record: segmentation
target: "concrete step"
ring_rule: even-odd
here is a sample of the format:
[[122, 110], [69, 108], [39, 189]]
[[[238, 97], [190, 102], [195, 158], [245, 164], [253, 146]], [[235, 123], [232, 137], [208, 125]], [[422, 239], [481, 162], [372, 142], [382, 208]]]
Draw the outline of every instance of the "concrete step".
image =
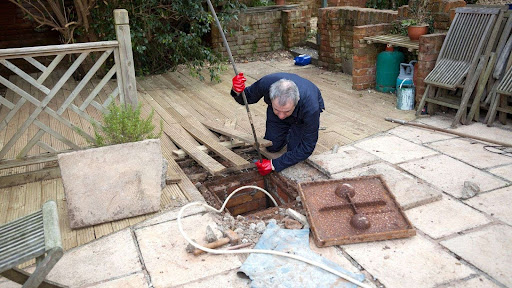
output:
[[316, 36], [312, 38], [310, 38], [307, 40], [306, 41], [306, 46], [312, 49], [314, 49], [318, 51], [318, 47], [319, 49], [317, 42]]

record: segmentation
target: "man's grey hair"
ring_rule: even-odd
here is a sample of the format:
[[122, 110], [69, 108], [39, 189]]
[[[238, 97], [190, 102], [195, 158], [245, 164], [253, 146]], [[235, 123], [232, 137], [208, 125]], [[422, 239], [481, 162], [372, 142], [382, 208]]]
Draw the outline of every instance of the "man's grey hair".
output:
[[287, 104], [289, 100], [293, 101], [295, 107], [300, 99], [299, 91], [297, 85], [293, 81], [285, 79], [281, 79], [270, 86], [270, 93], [269, 91], [270, 100], [272, 101], [277, 98], [279, 106], [283, 106]]

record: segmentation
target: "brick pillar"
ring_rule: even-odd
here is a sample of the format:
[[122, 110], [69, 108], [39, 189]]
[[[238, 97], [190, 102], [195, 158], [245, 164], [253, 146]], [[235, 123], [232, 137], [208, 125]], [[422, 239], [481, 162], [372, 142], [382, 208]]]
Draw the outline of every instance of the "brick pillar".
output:
[[366, 42], [360, 43], [360, 42], [364, 37], [389, 34], [392, 28], [392, 24], [376, 24], [374, 25], [354, 26], [353, 47], [354, 47], [352, 77], [353, 84], [352, 89], [357, 90], [362, 90], [373, 87], [375, 86], [376, 74], [376, 62], [378, 53], [384, 50], [384, 45], [374, 44], [367, 44]]
[[307, 39], [308, 34], [311, 29], [310, 25], [311, 11], [303, 9], [297, 9], [293, 10], [285, 10], [281, 11], [281, 16], [283, 31], [283, 44], [285, 48], [290, 48], [297, 45], [304, 44]]
[[340, 49], [341, 45], [340, 18], [340, 9], [332, 8], [323, 8], [319, 9], [318, 30], [320, 34], [319, 56], [318, 62], [319, 66], [328, 68], [328, 70], [340, 70], [339, 65], [341, 62]]
[[424, 93], [426, 86], [424, 80], [429, 73], [433, 70], [444, 40], [446, 35], [447, 34], [428, 34], [420, 37], [419, 42], [419, 47], [418, 60], [417, 71], [414, 71], [416, 80], [416, 102], [419, 103]]

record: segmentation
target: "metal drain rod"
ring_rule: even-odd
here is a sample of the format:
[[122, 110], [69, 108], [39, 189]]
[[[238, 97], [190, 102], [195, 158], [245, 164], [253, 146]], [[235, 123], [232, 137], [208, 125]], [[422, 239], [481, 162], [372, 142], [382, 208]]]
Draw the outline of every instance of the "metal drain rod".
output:
[[[235, 63], [228, 43], [225, 36], [223, 29], [217, 16], [213, 6], [210, 0], [206, 0], [216, 23], [219, 31], [221, 35], [223, 42], [234, 70], [235, 76], [239, 74]], [[244, 90], [241, 93], [245, 105], [252, 131], [256, 148], [260, 161], [264, 160], [263, 159], [257, 137], [251, 113], [248, 104]], [[267, 188], [269, 187], [264, 187]]]

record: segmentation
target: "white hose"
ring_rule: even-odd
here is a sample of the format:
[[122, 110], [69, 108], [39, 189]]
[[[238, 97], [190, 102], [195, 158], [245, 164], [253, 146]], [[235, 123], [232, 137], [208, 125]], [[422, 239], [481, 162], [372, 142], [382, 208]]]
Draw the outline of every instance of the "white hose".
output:
[[271, 198], [275, 206], [278, 206], [273, 197], [265, 190], [256, 186], [244, 186], [235, 190], [228, 196], [219, 210], [203, 202], [192, 202], [187, 204], [180, 209], [177, 220], [179, 230], [185, 240], [195, 247], [206, 252], [214, 254], [234, 254], [255, 253], [275, 255], [286, 257], [301, 261], [320, 268], [344, 279], [358, 286], [365, 288], [371, 288], [371, 287], [357, 280], [334, 269], [321, 263], [315, 262], [300, 256], [272, 250], [249, 249], [229, 250], [217, 250], [204, 247], [194, 241], [184, 232], [181, 221], [183, 212], [188, 208], [192, 206], [203, 206], [211, 210], [221, 213], [224, 209], [227, 203], [234, 194], [241, 190], [249, 188], [256, 189], [264, 193]]

